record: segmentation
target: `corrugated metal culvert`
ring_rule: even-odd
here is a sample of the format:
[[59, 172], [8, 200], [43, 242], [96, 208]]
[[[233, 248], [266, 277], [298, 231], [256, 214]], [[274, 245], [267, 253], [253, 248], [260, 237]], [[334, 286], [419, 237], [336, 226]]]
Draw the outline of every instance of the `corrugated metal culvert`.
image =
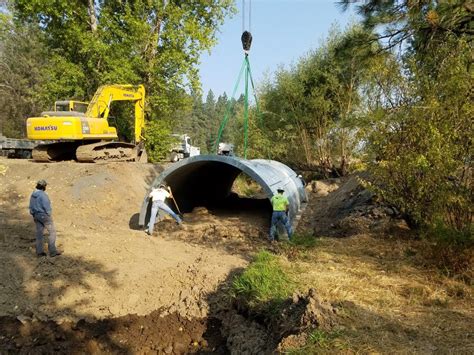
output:
[[[180, 208], [183, 213], [191, 212], [194, 207], [212, 205], [224, 200], [230, 195], [233, 183], [239, 174], [244, 173], [260, 185], [269, 200], [276, 193], [278, 188], [283, 188], [290, 203], [290, 220], [298, 213], [302, 203], [306, 201], [306, 194], [302, 182], [294, 171], [287, 166], [277, 161], [260, 159], [250, 160], [229, 156], [211, 155], [201, 155], [185, 159], [172, 165], [164, 171], [155, 179], [150, 188], [157, 187], [164, 182], [169, 185]], [[142, 205], [139, 220], [141, 226], [148, 222], [149, 201], [147, 192]]]

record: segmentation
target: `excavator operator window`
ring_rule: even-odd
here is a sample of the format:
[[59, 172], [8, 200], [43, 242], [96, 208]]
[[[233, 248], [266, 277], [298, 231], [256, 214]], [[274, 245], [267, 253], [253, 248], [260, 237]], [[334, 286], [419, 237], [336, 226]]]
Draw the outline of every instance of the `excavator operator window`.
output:
[[56, 103], [55, 111], [61, 112], [65, 111], [69, 111], [69, 105], [65, 104], [62, 104]]
[[72, 111], [85, 113], [87, 110], [88, 105], [84, 103], [74, 102]]

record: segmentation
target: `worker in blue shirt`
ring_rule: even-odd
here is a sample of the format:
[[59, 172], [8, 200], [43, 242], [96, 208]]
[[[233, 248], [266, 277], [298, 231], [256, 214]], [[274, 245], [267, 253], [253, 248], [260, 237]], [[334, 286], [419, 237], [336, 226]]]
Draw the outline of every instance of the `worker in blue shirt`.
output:
[[43, 240], [44, 236], [43, 235], [45, 227], [49, 231], [48, 246], [48, 252], [51, 257], [55, 257], [61, 255], [56, 248], [55, 244], [56, 240], [56, 232], [52, 218], [52, 207], [48, 196], [45, 192], [47, 184], [46, 180], [38, 180], [35, 191], [31, 194], [29, 208], [30, 213], [33, 217], [36, 227], [36, 253], [39, 258], [47, 255], [44, 251]]

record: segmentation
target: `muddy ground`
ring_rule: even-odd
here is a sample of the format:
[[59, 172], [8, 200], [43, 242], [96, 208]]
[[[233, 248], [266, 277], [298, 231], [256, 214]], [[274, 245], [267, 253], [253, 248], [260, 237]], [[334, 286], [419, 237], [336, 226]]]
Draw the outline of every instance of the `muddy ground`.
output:
[[[473, 348], [471, 288], [460, 283], [437, 277], [413, 264], [417, 251], [408, 239], [410, 231], [394, 210], [377, 203], [372, 195], [362, 188], [355, 177], [317, 182], [297, 230], [300, 235], [329, 236], [312, 252], [275, 247], [265, 241], [269, 225], [268, 212], [257, 203], [245, 200], [241, 209], [229, 208], [217, 210], [198, 208], [185, 216], [185, 229], [179, 228], [168, 218], [159, 224], [153, 236], [149, 237], [137, 227], [137, 215], [147, 188], [162, 168], [156, 165], [127, 163], [103, 164], [79, 164], [72, 162], [47, 164], [18, 160], [0, 159], [0, 259], [3, 263], [0, 278], [0, 349], [15, 353], [251, 353], [272, 353], [302, 344], [298, 337], [300, 325], [292, 323], [284, 334], [234, 311], [229, 302], [227, 291], [233, 276], [245, 269], [255, 252], [263, 248], [285, 255], [289, 270], [293, 270], [306, 289], [312, 286], [338, 310], [339, 334], [345, 334], [343, 347], [322, 347], [323, 352], [365, 353], [370, 352], [432, 352], [458, 349], [462, 354]], [[27, 209], [29, 197], [40, 177], [49, 181], [47, 192], [53, 202], [53, 216], [58, 233], [58, 246], [65, 253], [57, 258], [36, 258], [34, 250], [34, 226]], [[309, 304], [327, 304], [323, 308], [332, 309], [329, 303], [293, 296]], [[436, 303], [441, 290], [451, 296]], [[449, 325], [450, 331], [443, 335], [441, 324]], [[288, 312], [300, 307], [289, 302]], [[373, 239], [374, 233], [391, 237]]]

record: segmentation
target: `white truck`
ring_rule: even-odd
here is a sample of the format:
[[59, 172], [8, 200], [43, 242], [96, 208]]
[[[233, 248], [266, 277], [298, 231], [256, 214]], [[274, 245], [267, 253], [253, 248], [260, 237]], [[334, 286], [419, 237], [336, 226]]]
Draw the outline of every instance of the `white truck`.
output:
[[191, 139], [188, 135], [184, 134], [173, 134], [172, 136], [178, 139], [179, 143], [171, 149], [170, 154], [170, 162], [176, 162], [182, 159], [198, 155], [200, 155], [200, 148], [192, 145]]
[[232, 156], [234, 155], [234, 144], [221, 142], [218, 146], [218, 150], [217, 154], [219, 155]]

